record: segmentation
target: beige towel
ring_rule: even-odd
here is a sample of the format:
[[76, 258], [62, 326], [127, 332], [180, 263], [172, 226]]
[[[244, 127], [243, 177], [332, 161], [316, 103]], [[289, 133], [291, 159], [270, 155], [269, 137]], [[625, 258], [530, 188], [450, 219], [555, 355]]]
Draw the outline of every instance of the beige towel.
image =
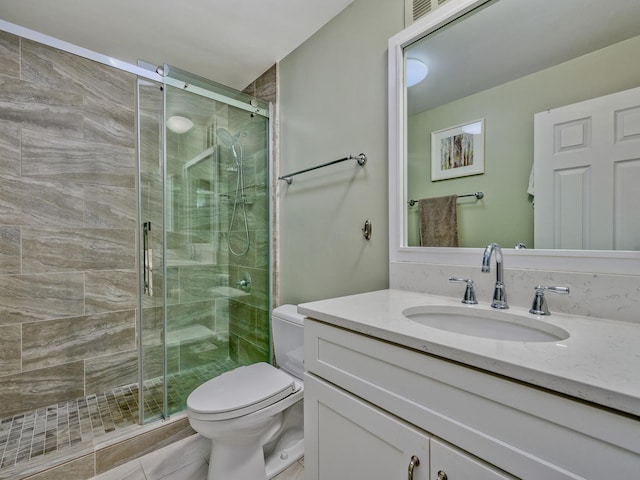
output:
[[423, 199], [419, 200], [420, 235], [421, 239], [421, 245], [427, 247], [458, 247], [457, 208], [457, 195], [452, 195]]

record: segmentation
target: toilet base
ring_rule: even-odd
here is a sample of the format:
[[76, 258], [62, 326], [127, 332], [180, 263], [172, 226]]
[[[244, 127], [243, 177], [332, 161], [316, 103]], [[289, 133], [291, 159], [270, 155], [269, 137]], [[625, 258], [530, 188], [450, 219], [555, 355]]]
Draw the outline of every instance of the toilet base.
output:
[[[212, 440], [209, 462], [208, 480], [268, 480], [274, 477], [292, 465], [304, 455], [303, 401], [300, 395], [292, 396], [292, 400], [298, 398], [296, 402], [275, 416], [263, 418], [263, 423], [251, 424], [256, 429], [253, 433], [244, 431], [244, 435], [231, 438], [218, 431], [225, 441], [218, 441]], [[193, 428], [197, 431], [203, 431], [207, 425], [190, 418]]]
[[209, 461], [209, 467], [207, 480], [260, 480], [264, 478], [265, 464], [262, 448], [257, 441], [254, 444], [240, 445], [213, 445]]
[[259, 441], [246, 445], [212, 445], [209, 461], [209, 467], [207, 480], [219, 480], [223, 478], [227, 480], [270, 480], [302, 458], [304, 453], [303, 429], [293, 429], [279, 441], [266, 458], [264, 450]]
[[304, 419], [303, 400], [301, 399], [284, 411], [280, 430], [274, 438], [265, 444], [263, 449], [265, 458], [266, 470], [266, 478], [270, 479], [278, 474], [293, 464], [303, 456], [304, 450]]
[[304, 440], [302, 436], [297, 440], [284, 448], [275, 450], [265, 459], [266, 478], [271, 479], [292, 465], [301, 458], [303, 457], [304, 451]]

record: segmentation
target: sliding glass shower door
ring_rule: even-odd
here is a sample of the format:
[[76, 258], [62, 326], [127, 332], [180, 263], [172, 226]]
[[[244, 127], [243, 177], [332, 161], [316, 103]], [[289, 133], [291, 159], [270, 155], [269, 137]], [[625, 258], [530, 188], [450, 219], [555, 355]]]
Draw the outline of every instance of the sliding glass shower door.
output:
[[270, 360], [269, 318], [270, 309], [268, 155], [268, 112], [264, 105], [245, 95], [165, 66], [165, 85], [139, 85], [141, 241], [141, 312], [140, 331], [143, 422], [183, 410], [188, 394], [203, 382], [236, 366]]

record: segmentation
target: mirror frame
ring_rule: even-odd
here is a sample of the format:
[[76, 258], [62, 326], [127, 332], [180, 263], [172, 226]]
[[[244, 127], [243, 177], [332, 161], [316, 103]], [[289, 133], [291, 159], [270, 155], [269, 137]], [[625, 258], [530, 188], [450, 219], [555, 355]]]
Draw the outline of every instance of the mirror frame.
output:
[[[435, 264], [478, 267], [484, 249], [472, 248], [413, 247], [406, 246], [406, 191], [405, 160], [407, 154], [406, 139], [406, 117], [405, 113], [406, 95], [404, 72], [404, 48], [476, 8], [492, 0], [450, 0], [389, 39], [388, 54], [389, 176], [389, 262]], [[535, 270], [551, 270], [572, 272], [631, 275], [638, 275], [640, 271], [640, 252], [632, 251], [578, 250], [517, 250], [503, 246], [503, 255], [509, 259], [505, 262], [509, 269]]]

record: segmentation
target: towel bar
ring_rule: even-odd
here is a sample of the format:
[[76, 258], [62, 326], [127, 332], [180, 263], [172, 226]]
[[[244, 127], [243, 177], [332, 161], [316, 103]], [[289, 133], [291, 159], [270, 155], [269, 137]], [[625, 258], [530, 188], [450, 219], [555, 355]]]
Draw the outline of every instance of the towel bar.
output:
[[293, 176], [294, 176], [311, 171], [345, 161], [350, 160], [357, 160], [358, 165], [363, 166], [367, 163], [367, 157], [363, 152], [358, 155], [350, 155], [346, 157], [319, 165], [298, 171], [278, 177], [279, 180], [285, 180], [289, 186], [293, 181]]
[[[482, 192], [477, 192], [473, 194], [468, 194], [460, 195], [456, 196], [459, 198], [475, 196], [477, 200], [478, 199], [482, 199], [484, 197], [484, 193]], [[407, 202], [408, 203], [410, 207], [415, 205], [419, 202], [417, 200], [412, 199]]]

